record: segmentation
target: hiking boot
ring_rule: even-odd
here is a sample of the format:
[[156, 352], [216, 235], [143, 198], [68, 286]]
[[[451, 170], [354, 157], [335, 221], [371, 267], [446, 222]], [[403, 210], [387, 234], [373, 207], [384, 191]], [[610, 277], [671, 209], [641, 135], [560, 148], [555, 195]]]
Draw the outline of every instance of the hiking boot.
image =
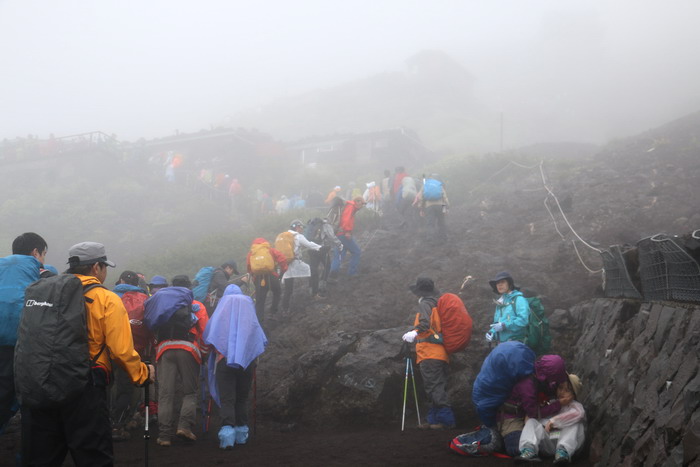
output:
[[176, 433], [176, 436], [185, 440], [190, 441], [196, 441], [197, 439], [196, 435], [191, 431], [187, 429], [178, 429]]
[[520, 450], [520, 455], [514, 458], [515, 463], [524, 463], [537, 462], [541, 462], [541, 460], [538, 456], [533, 449], [526, 447]]
[[570, 463], [571, 461], [570, 457], [566, 449], [560, 447], [556, 449], [555, 454], [554, 460], [554, 464], [563, 464]]
[[163, 447], [170, 447], [172, 444], [170, 440], [167, 440], [159, 438], [156, 440], [156, 444]]

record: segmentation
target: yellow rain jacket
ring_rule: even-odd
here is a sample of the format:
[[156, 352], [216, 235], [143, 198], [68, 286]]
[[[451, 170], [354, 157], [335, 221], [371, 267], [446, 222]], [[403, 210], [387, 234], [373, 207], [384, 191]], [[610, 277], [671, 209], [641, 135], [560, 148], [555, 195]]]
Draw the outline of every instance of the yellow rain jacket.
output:
[[[128, 314], [119, 296], [105, 288], [95, 287], [84, 295], [92, 300], [92, 304], [85, 300], [88, 311], [87, 318], [88, 340], [90, 356], [93, 360], [106, 343], [106, 348], [100, 355], [96, 364], [103, 367], [111, 374], [112, 369], [111, 360], [115, 361], [126, 371], [133, 383], [142, 384], [147, 380], [149, 375], [147, 366], [141, 362], [141, 358], [134, 348]], [[95, 277], [76, 274], [84, 286], [91, 284], [100, 284], [99, 280]]]

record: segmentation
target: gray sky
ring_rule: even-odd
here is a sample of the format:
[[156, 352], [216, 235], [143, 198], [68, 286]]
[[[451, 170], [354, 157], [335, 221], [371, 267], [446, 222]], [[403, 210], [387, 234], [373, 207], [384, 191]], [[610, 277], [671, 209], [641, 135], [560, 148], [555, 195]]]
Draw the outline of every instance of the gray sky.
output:
[[0, 0], [0, 139], [35, 134], [42, 138], [98, 130], [114, 133], [121, 139], [164, 136], [176, 130], [195, 131], [224, 121], [228, 115], [287, 96], [401, 68], [404, 60], [423, 49], [440, 49], [451, 55], [475, 76], [477, 97], [492, 110], [502, 109], [515, 134], [522, 124], [522, 140], [547, 138], [548, 133], [524, 131], [531, 111], [541, 116], [538, 124], [551, 125], [551, 138], [596, 141], [646, 129], [700, 108], [700, 62], [698, 58], [700, 2], [693, 0], [664, 1], [634, 0], [472, 0], [450, 1], [372, 0], [184, 1], [180, 0], [114, 1], [64, 1]]

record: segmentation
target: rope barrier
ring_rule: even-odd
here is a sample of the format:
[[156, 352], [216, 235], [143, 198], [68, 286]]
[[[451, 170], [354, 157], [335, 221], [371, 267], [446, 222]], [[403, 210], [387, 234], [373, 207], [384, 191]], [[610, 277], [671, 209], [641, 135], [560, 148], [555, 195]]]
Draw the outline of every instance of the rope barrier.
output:
[[[544, 200], [544, 205], [548, 212], [553, 222], [556, 231], [563, 241], [567, 239], [559, 228], [553, 212], [548, 203], [549, 197], [553, 198], [558, 210], [569, 229], [579, 241], [589, 248], [601, 254], [602, 250], [593, 246], [584, 240], [575, 230], [565, 214], [557, 197], [553, 191], [548, 185], [543, 166], [545, 160], [541, 160], [538, 165], [528, 166], [509, 160], [505, 166], [490, 176], [481, 183], [468, 192], [471, 194], [485, 184], [492, 178], [505, 170], [511, 165], [530, 170], [537, 168], [539, 169], [543, 187], [547, 191], [547, 195]], [[575, 243], [575, 239], [571, 239], [577, 256], [583, 267], [591, 273], [603, 273], [603, 281], [605, 281], [605, 272], [604, 268], [597, 270], [593, 270], [585, 264]], [[532, 189], [528, 191], [535, 191], [539, 190]]]
[[590, 273], [595, 274], [603, 272], [604, 274], [604, 268], [602, 268], [598, 270], [593, 270], [586, 265], [583, 260], [579, 252], [574, 239], [572, 239], [572, 244], [577, 255], [579, 260], [586, 270], [588, 270]]

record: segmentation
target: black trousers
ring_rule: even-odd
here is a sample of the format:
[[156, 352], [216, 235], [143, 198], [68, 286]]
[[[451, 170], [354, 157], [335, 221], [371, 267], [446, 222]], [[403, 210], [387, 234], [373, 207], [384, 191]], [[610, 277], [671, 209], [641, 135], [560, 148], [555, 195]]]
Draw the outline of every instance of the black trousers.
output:
[[16, 402], [15, 398], [14, 373], [13, 369], [14, 361], [14, 346], [0, 346], [0, 429], [4, 426], [15, 413], [14, 407]]
[[69, 451], [77, 467], [112, 466], [114, 462], [109, 412], [105, 385], [94, 385], [90, 382], [81, 395], [59, 408], [51, 409], [30, 409], [22, 406], [22, 451], [24, 466], [60, 466]]
[[[263, 321], [264, 315], [266, 298], [269, 291], [272, 291], [272, 301], [271, 310], [272, 314], [277, 313], [281, 296], [281, 287], [279, 278], [269, 273], [268, 275], [255, 277], [256, 295], [256, 313], [259, 321]], [[265, 285], [262, 284], [264, 280]]]
[[445, 216], [442, 205], [433, 205], [426, 207], [425, 211], [426, 221], [431, 238], [442, 241], [447, 241], [447, 231], [445, 221]]
[[[330, 270], [330, 249], [325, 246], [318, 251], [309, 250], [309, 264], [311, 272], [310, 281], [312, 297], [319, 292], [319, 281], [327, 281]], [[319, 273], [321, 266], [324, 270]]]
[[245, 369], [239, 368], [233, 368], [228, 366], [224, 358], [217, 363], [216, 374], [216, 381], [221, 404], [220, 417], [221, 415], [221, 425], [238, 426], [248, 425], [249, 415], [249, 397], [254, 371], [256, 364], [254, 362]]

